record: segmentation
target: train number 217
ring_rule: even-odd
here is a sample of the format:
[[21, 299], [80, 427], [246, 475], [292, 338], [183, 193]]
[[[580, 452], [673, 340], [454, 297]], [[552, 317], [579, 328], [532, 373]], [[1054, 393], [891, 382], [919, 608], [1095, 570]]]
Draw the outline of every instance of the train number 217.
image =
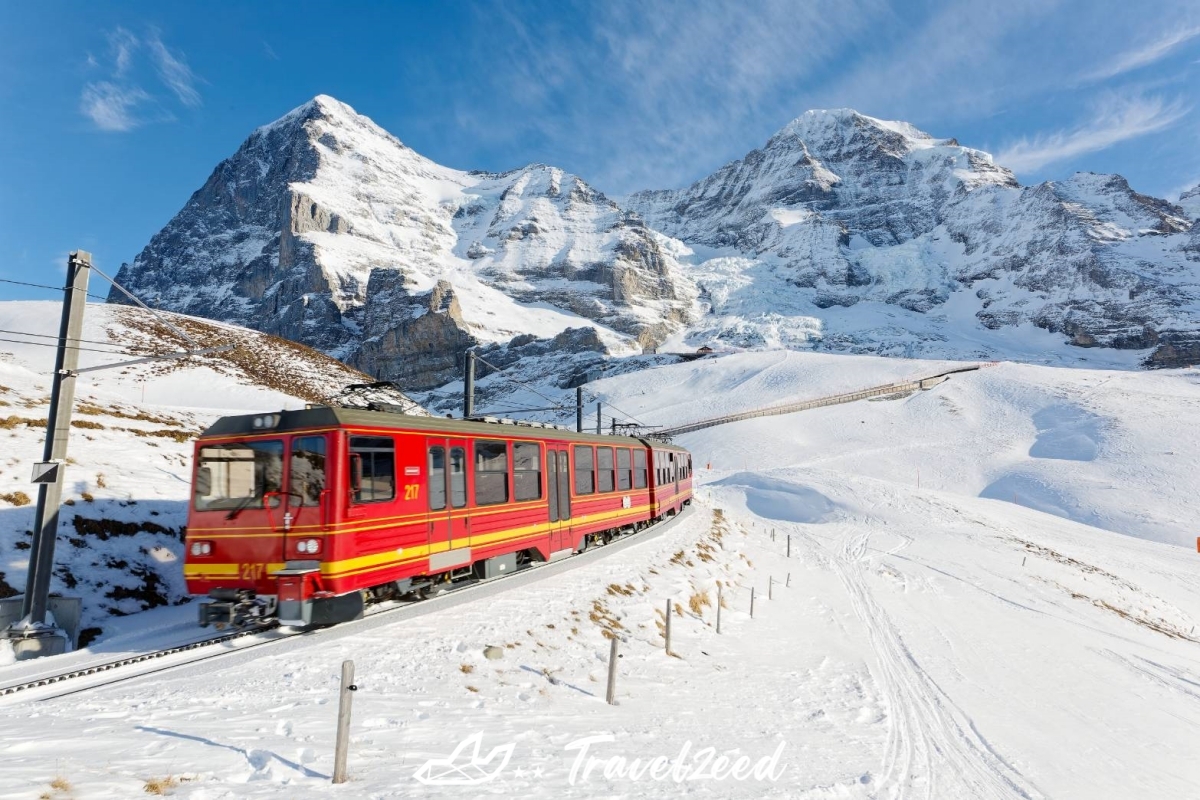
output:
[[266, 569], [266, 564], [262, 563], [242, 563], [240, 566], [240, 576], [242, 581], [258, 581], [264, 576]]
[[413, 483], [404, 485], [404, 500], [415, 500], [419, 498], [420, 484]]

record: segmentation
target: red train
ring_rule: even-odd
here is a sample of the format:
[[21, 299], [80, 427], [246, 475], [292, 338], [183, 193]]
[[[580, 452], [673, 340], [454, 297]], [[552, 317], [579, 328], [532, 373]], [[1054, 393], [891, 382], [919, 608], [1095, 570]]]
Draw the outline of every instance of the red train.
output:
[[571, 432], [549, 426], [408, 416], [381, 411], [319, 407], [303, 410], [221, 418], [195, 444], [193, 495], [187, 527], [185, 575], [190, 593], [210, 598], [200, 606], [200, 625], [243, 625], [275, 619], [292, 626], [329, 625], [361, 616], [365, 603], [412, 593], [427, 593], [455, 580], [498, 577], [534, 562], [553, 560], [644, 527], [692, 502], [691, 455], [682, 448], [653, 440]]

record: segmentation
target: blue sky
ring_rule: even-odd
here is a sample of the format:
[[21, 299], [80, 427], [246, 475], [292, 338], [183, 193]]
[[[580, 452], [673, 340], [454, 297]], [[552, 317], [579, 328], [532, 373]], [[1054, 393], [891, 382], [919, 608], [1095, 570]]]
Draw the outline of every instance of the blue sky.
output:
[[[561, 166], [617, 198], [637, 189], [681, 187], [751, 150], [807, 108], [851, 107], [875, 117], [906, 120], [931, 133], [991, 152], [1026, 184], [1068, 176], [1076, 170], [1122, 173], [1139, 192], [1171, 197], [1200, 181], [1200, 10], [1196, 0], [888, 2], [884, 0], [752, 0], [748, 2], [473, 2], [311, 3], [295, 0], [284, 3], [4, 3], [0, 26], [0, 277], [59, 285], [69, 249], [88, 249], [110, 274], [133, 257], [252, 130], [323, 92], [348, 103], [427, 157], [456, 168], [502, 170], [537, 161]], [[0, 298], [51, 298], [50, 293], [0, 283]]]

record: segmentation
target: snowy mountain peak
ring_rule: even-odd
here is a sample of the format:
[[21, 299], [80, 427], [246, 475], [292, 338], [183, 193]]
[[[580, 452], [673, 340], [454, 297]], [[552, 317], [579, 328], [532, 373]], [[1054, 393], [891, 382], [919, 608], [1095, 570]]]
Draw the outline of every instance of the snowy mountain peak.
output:
[[1189, 190], [1183, 192], [1180, 197], [1178, 205], [1182, 208], [1188, 218], [1195, 221], [1200, 220], [1200, 183], [1198, 185]]
[[548, 165], [532, 165], [503, 174], [469, 173], [444, 167], [420, 155], [343, 102], [322, 94], [254, 132], [232, 157], [219, 164], [206, 184], [118, 277], [123, 284], [160, 307], [254, 327], [313, 346], [375, 375], [419, 387], [439, 385], [457, 376], [466, 348], [483, 343], [506, 343], [519, 335], [552, 340], [569, 329], [591, 328], [595, 333], [570, 340], [605, 351], [632, 351], [659, 343], [690, 318], [695, 292], [658, 236], [580, 179]]

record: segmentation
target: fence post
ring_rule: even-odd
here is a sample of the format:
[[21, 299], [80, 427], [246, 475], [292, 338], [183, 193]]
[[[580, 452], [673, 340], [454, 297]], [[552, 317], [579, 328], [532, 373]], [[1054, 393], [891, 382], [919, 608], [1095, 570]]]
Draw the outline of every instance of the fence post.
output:
[[716, 633], [721, 634], [721, 619], [722, 591], [721, 586], [718, 582], [718, 593], [716, 613]]
[[666, 604], [665, 627], [665, 651], [667, 655], [671, 655], [671, 629], [672, 607], [670, 599], [668, 599]]
[[768, 599], [773, 601], [773, 576], [769, 576], [769, 592]]
[[789, 572], [786, 579], [785, 588], [790, 588], [790, 572]]
[[790, 559], [791, 541], [791, 536], [792, 535], [788, 534], [787, 539], [787, 546], [786, 557]]
[[606, 699], [606, 701], [609, 705], [615, 705], [616, 679], [616, 668], [618, 656], [618, 641], [614, 633], [611, 642]]
[[754, 616], [755, 590], [753, 586], [751, 589], [750, 606], [750, 616], [752, 620]]
[[336, 784], [344, 783], [347, 779], [347, 762], [352, 701], [352, 693], [358, 689], [354, 682], [354, 662], [348, 659], [342, 663], [342, 669], [337, 727], [335, 758], [335, 764], [332, 782]]

